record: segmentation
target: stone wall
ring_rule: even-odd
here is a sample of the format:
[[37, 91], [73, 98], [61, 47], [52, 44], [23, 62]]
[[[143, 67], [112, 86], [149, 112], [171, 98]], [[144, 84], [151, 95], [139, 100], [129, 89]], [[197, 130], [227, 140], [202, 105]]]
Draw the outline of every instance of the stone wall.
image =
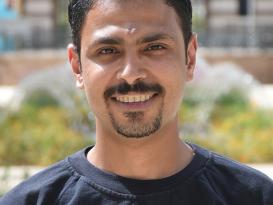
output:
[[[26, 76], [31, 73], [37, 71], [41, 69], [48, 69], [58, 65], [67, 63], [66, 50], [44, 50], [42, 51], [29, 51], [13, 52], [0, 55], [0, 85], [15, 85]], [[238, 65], [244, 69], [248, 72], [252, 74], [261, 82], [267, 84], [273, 84], [273, 50], [255, 50], [233, 49], [226, 50], [212, 49], [200, 49], [199, 54], [210, 64], [216, 64], [222, 62], [232, 62]]]
[[209, 64], [215, 64], [223, 62], [231, 62], [238, 65], [249, 73], [253, 75], [256, 79], [265, 84], [273, 84], [273, 50], [261, 50], [253, 49], [255, 50], [235, 49], [222, 50], [218, 49], [200, 49], [200, 55], [204, 57]]
[[0, 85], [14, 85], [18, 83], [25, 77], [30, 73], [38, 71], [42, 69], [48, 69], [61, 64], [65, 64], [67, 61], [66, 52], [63, 50], [57, 51], [59, 50], [44, 50], [42, 51], [25, 51], [5, 53], [0, 55]]

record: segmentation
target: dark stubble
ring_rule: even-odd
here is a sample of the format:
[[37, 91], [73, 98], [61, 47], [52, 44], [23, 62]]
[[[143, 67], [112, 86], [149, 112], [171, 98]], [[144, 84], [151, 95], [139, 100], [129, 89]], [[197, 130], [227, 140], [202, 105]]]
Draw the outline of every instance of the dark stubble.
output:
[[149, 136], [154, 133], [161, 127], [162, 115], [162, 109], [159, 109], [158, 113], [150, 123], [146, 123], [142, 122], [143, 116], [144, 118], [144, 113], [142, 112], [128, 112], [123, 115], [128, 119], [127, 123], [122, 124], [117, 121], [112, 113], [110, 111], [109, 113], [111, 120], [113, 126], [116, 131], [123, 136], [129, 138], [142, 138], [148, 136]]
[[[113, 113], [109, 110], [109, 114], [112, 124], [113, 128], [115, 129], [117, 133], [125, 137], [130, 138], [141, 138], [149, 136], [157, 131], [161, 127], [163, 102], [162, 103], [157, 113], [154, 117], [150, 122], [143, 122], [144, 114], [143, 112], [127, 112], [123, 114], [126, 119], [127, 117], [127, 122], [121, 123], [116, 119]], [[149, 92], [155, 92], [160, 95], [163, 91], [162, 85], [154, 84], [146, 84], [142, 82], [137, 83], [132, 85], [125, 83], [109, 88], [105, 91], [104, 95], [106, 102], [109, 97], [116, 93], [119, 94], [126, 94], [130, 92], [140, 93]]]

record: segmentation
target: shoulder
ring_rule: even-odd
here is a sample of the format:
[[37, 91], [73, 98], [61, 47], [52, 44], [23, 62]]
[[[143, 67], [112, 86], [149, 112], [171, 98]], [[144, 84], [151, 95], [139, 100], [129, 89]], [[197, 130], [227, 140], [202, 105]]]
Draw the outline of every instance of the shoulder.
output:
[[209, 153], [209, 158], [206, 165], [203, 170], [202, 174], [200, 175], [213, 190], [217, 190], [216, 192], [223, 194], [223, 196], [231, 199], [242, 200], [246, 199], [252, 203], [250, 204], [273, 204], [273, 180], [264, 174], [259, 171], [248, 166], [223, 156], [213, 152], [208, 151]]
[[74, 176], [72, 172], [69, 169], [66, 159], [55, 164], [36, 174], [20, 184], [1, 198], [0, 201], [0, 205], [9, 205], [13, 204], [22, 205], [36, 204], [40, 201], [47, 201], [47, 204], [54, 204], [56, 200], [64, 189], [76, 180], [77, 176]]
[[219, 154], [211, 152], [211, 158], [208, 164], [208, 169], [212, 168], [212, 172], [214, 170], [221, 171], [221, 173], [229, 179], [231, 178], [235, 178], [242, 184], [250, 188], [251, 189], [256, 189], [261, 186], [268, 184], [273, 185], [273, 181], [267, 176], [261, 172], [253, 168], [234, 160], [228, 158]]

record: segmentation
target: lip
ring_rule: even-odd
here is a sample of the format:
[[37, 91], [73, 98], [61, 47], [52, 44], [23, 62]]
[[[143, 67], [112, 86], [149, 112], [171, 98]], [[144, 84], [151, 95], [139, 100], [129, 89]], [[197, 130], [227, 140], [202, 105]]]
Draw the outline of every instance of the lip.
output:
[[159, 95], [158, 93], [154, 93], [150, 99], [146, 101], [142, 102], [121, 102], [116, 100], [116, 97], [118, 96], [112, 96], [111, 98], [111, 102], [113, 102], [115, 106], [116, 106], [120, 109], [130, 111], [139, 111], [143, 110], [148, 109], [148, 107], [157, 99]]

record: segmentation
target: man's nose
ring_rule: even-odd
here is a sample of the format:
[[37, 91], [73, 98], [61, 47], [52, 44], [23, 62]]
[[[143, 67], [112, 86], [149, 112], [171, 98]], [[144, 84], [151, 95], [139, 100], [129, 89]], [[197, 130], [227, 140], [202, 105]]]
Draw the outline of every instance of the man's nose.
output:
[[136, 57], [127, 57], [123, 66], [119, 72], [118, 73], [118, 79], [121, 80], [119, 79], [125, 80], [128, 84], [132, 85], [136, 83], [138, 81], [146, 78], [147, 77], [146, 70], [142, 65], [141, 60]]

